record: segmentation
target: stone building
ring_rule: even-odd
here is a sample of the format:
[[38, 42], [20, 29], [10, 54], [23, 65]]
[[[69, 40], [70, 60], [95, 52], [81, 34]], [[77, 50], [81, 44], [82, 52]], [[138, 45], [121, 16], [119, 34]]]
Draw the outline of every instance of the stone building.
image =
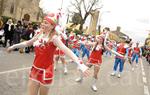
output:
[[117, 26], [116, 30], [112, 31], [111, 31], [110, 35], [111, 33], [110, 38], [112, 40], [114, 40], [118, 42], [121, 42], [125, 40], [129, 40], [130, 39], [128, 35], [127, 35], [122, 32], [121, 31], [121, 27]]
[[39, 7], [39, 1], [41, 0], [0, 0], [0, 16], [5, 16], [13, 18], [17, 20], [21, 20], [25, 18], [26, 19], [30, 21], [38, 22], [41, 21], [42, 12], [40, 8]]

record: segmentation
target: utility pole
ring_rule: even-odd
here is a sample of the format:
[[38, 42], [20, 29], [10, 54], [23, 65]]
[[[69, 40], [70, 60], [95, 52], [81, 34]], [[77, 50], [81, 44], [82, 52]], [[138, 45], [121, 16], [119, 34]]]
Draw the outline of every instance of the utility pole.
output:
[[99, 35], [101, 31], [101, 26], [103, 25], [100, 24], [102, 16], [104, 13], [110, 13], [110, 11], [102, 11], [104, 12], [100, 12], [98, 22], [98, 27]]
[[63, 5], [63, 0], [62, 0], [61, 5], [61, 10]]
[[100, 23], [103, 15], [106, 13], [110, 13], [110, 11], [102, 11], [104, 12], [100, 12], [98, 23], [100, 26], [101, 24]]

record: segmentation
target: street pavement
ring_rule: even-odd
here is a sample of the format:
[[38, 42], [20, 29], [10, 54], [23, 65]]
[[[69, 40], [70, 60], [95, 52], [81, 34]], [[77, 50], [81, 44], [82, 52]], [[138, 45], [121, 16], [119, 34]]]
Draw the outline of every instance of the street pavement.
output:
[[[97, 81], [97, 85], [98, 91], [94, 93], [91, 89], [92, 80], [93, 68], [94, 67], [90, 68], [91, 74], [89, 77], [84, 78], [83, 82], [81, 83], [76, 83], [75, 80], [79, 75], [79, 72], [77, 71], [76, 64], [72, 63], [71, 63], [69, 58], [65, 58], [68, 63], [68, 74], [66, 75], [63, 74], [63, 66], [60, 61], [58, 65], [57, 64], [57, 69], [55, 72], [54, 82], [53, 83], [50, 87], [49, 95], [150, 95], [149, 93], [150, 89], [150, 66], [146, 61], [144, 58], [140, 59], [138, 66], [137, 68], [135, 65], [135, 70], [133, 71], [132, 72], [130, 64], [126, 61], [124, 67], [124, 71], [121, 76], [121, 79], [116, 76], [110, 76], [110, 73], [112, 73], [112, 70], [114, 61], [114, 57], [108, 57], [104, 56], [103, 59], [103, 63], [101, 67], [98, 77], [99, 75], [99, 80]], [[7, 53], [6, 52], [4, 48], [0, 47], [0, 95], [27, 95], [27, 85], [30, 68], [34, 59], [34, 53], [24, 54], [26, 53], [20, 54], [19, 52], [15, 51], [9, 54]]]

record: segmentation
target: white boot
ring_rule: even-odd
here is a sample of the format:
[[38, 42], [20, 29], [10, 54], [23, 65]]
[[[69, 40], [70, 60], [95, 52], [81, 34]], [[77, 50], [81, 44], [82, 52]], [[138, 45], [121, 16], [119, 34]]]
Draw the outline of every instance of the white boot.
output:
[[80, 77], [79, 77], [74, 81], [79, 82], [81, 83], [83, 80], [83, 74], [80, 70]]
[[79, 77], [74, 81], [79, 82], [81, 83], [83, 80], [83, 78], [81, 77]]
[[91, 85], [92, 90], [96, 92], [97, 90], [96, 84], [97, 80], [98, 79], [93, 78], [93, 82], [92, 87]]
[[138, 67], [138, 64], [136, 64], [136, 67]]
[[111, 74], [111, 76], [115, 76], [116, 74], [116, 72], [114, 70]]
[[68, 65], [64, 64], [64, 74], [67, 74], [68, 72], [67, 66]]
[[119, 72], [117, 76], [119, 78], [121, 78], [121, 73]]
[[92, 87], [91, 87], [93, 91], [95, 91], [96, 93], [97, 89], [96, 85], [92, 85]]
[[134, 67], [132, 67], [132, 71], [134, 71]]
[[68, 72], [68, 70], [65, 66], [64, 70], [64, 74], [67, 74]]

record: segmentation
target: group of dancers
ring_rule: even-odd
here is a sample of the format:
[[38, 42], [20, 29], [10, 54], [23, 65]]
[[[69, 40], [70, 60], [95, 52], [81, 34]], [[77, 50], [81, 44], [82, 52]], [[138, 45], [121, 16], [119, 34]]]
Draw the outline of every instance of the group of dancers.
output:
[[[118, 77], [120, 78], [123, 71], [123, 70], [125, 59], [129, 59], [132, 65], [135, 59], [137, 64], [138, 62], [138, 57], [141, 55], [139, 46], [138, 48], [138, 44], [137, 42], [137, 47], [133, 48], [131, 48], [132, 42], [130, 41], [119, 42], [118, 44], [113, 44], [116, 48], [116, 50], [114, 50], [111, 46], [110, 48], [109, 34], [110, 30], [108, 27], [104, 28], [103, 32], [99, 35], [95, 36], [89, 36], [87, 37], [79, 35], [75, 36], [72, 32], [68, 37], [63, 33], [63, 29], [58, 25], [57, 15], [52, 13], [44, 17], [43, 21], [41, 24], [40, 28], [36, 33], [32, 39], [18, 44], [8, 47], [7, 52], [10, 52], [9, 53], [16, 48], [21, 48], [33, 45], [34, 47], [35, 52], [35, 56], [33, 64], [30, 73], [29, 77], [28, 90], [28, 95], [40, 95], [48, 95], [49, 89], [49, 85], [52, 83], [54, 74], [54, 68], [56, 71], [56, 66], [53, 64], [57, 64], [59, 60], [60, 59], [64, 66], [64, 73], [66, 74], [68, 73], [66, 59], [65, 61], [65, 56], [68, 56], [73, 62], [71, 63], [76, 63], [80, 72], [80, 77], [75, 80], [78, 82], [82, 82], [84, 76], [88, 76], [89, 74], [89, 68], [94, 67], [93, 80], [91, 87], [93, 91], [97, 91], [96, 83], [98, 79], [98, 75], [100, 68], [101, 65], [103, 61], [102, 60], [103, 53], [106, 51], [110, 51], [110, 52], [115, 54], [116, 55], [112, 76], [116, 75], [118, 66], [119, 66], [119, 70]], [[85, 55], [87, 55], [87, 59], [89, 59], [84, 64], [82, 60], [83, 60]], [[70, 40], [68, 43], [70, 47], [65, 46], [66, 39]], [[80, 54], [79, 50], [80, 50], [84, 51], [83, 52], [81, 59], [79, 54]]]

